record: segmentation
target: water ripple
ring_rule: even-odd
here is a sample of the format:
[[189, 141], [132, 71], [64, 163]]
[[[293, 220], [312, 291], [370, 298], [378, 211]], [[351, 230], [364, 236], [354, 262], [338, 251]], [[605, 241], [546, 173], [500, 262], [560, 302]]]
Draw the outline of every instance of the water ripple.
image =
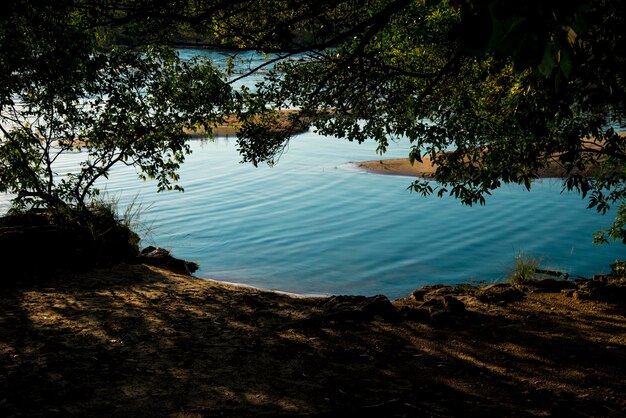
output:
[[[485, 207], [465, 207], [452, 198], [421, 197], [407, 191], [411, 178], [363, 173], [348, 162], [377, 158], [374, 143], [358, 145], [309, 133], [293, 139], [289, 150], [275, 167], [255, 167], [240, 164], [234, 141], [225, 139], [211, 142], [192, 141], [192, 153], [180, 172], [185, 193], [172, 192], [157, 194], [153, 183], [139, 181], [133, 169], [117, 168], [109, 181], [99, 185], [124, 205], [136, 199], [144, 205], [141, 218], [153, 232], [143, 241], [171, 248], [176, 256], [201, 262], [200, 276], [307, 294], [343, 293], [386, 294], [391, 297], [403, 296], [416, 287], [431, 283], [455, 283], [473, 280], [497, 280], [505, 276], [516, 255], [521, 251], [541, 257], [545, 266], [584, 276], [603, 271], [624, 252], [621, 245], [594, 247], [591, 242], [592, 232], [610, 223], [610, 216], [602, 217], [587, 209], [578, 195], [560, 193], [560, 183], [552, 181], [537, 182], [530, 193], [518, 186], [505, 186], [488, 199]], [[410, 144], [400, 142], [391, 146], [388, 158], [405, 156]], [[60, 160], [59, 171], [71, 170], [80, 156], [72, 155]]]

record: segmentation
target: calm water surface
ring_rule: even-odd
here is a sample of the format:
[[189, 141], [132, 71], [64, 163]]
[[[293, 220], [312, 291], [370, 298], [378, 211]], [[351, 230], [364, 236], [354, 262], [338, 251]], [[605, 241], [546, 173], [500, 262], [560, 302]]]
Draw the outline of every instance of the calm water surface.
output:
[[[495, 281], [504, 277], [520, 251], [542, 258], [544, 267], [584, 276], [607, 271], [609, 263], [624, 257], [622, 245], [593, 246], [592, 232], [610, 224], [610, 215], [603, 217], [586, 208], [586, 204], [575, 194], [560, 194], [560, 183], [554, 180], [538, 181], [531, 192], [517, 186], [507, 186], [495, 192], [484, 207], [465, 207], [452, 198], [425, 198], [409, 192], [410, 178], [365, 173], [349, 162], [376, 159], [375, 143], [356, 144], [310, 132], [293, 138], [288, 150], [275, 167], [240, 165], [235, 139], [222, 138], [211, 142], [196, 140], [191, 142], [193, 154], [188, 157], [181, 172], [181, 183], [186, 192], [155, 193], [155, 184], [141, 182], [132, 168], [116, 168], [108, 183], [99, 185], [124, 206], [134, 200], [140, 201], [143, 243], [170, 248], [177, 257], [200, 262], [198, 276], [305, 294], [385, 294], [392, 298], [406, 296], [411, 290], [427, 284], [478, 281]], [[390, 146], [385, 158], [407, 157], [409, 144], [402, 142]], [[60, 173], [77, 165], [80, 154], [65, 156], [58, 168]], [[7, 210], [7, 198], [0, 196], [0, 211]]]
[[[374, 143], [357, 144], [320, 136], [311, 132], [295, 137], [276, 167], [240, 165], [235, 139], [218, 139], [212, 142], [192, 141], [193, 153], [184, 164], [181, 174], [185, 192], [156, 193], [154, 184], [141, 182], [131, 168], [118, 168], [102, 188], [125, 205], [134, 199], [142, 203], [141, 222], [147, 229], [143, 244], [153, 244], [171, 249], [175, 256], [200, 262], [198, 276], [305, 294], [385, 294], [393, 298], [407, 295], [412, 290], [425, 284], [466, 282], [474, 280], [494, 281], [503, 278], [520, 251], [542, 258], [544, 266], [584, 276], [606, 271], [609, 263], [624, 255], [621, 245], [595, 246], [591, 243], [593, 231], [608, 224], [611, 220], [587, 209], [585, 203], [576, 194], [560, 194], [560, 184], [553, 180], [537, 181], [531, 193], [518, 186], [505, 186], [489, 198], [485, 207], [465, 207], [452, 198], [421, 197], [406, 190], [411, 178], [370, 174], [355, 168], [350, 162], [376, 158]], [[408, 143], [392, 145], [386, 158], [407, 156]], [[70, 155], [61, 164], [60, 169], [73, 166], [81, 155]]]

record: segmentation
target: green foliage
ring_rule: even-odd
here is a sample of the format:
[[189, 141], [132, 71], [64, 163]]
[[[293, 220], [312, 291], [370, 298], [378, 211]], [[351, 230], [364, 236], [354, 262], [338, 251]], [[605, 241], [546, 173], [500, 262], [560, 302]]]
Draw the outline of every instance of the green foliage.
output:
[[[622, 32], [624, 1], [582, 0], [567, 2], [484, 0], [460, 0], [458, 11], [447, 1], [406, 2], [398, 0], [358, 4], [359, 13], [344, 16], [344, 24], [323, 37], [321, 29], [316, 37], [318, 46], [306, 61], [288, 61], [279, 66], [248, 100], [251, 109], [301, 108], [303, 117], [322, 133], [358, 142], [376, 140], [382, 153], [390, 141], [406, 136], [413, 143], [409, 156], [413, 162], [427, 155], [438, 167], [433, 179], [417, 179], [410, 188], [420, 194], [452, 195], [466, 204], [485, 204], [485, 197], [504, 183], [518, 183], [530, 189], [533, 182], [550, 166], [558, 167], [563, 176], [563, 189], [578, 191], [601, 214], [626, 197], [626, 143], [618, 132], [625, 127], [626, 93], [624, 74], [626, 39]], [[268, 135], [267, 130], [250, 117], [238, 140], [244, 161], [273, 163], [275, 155], [280, 155], [289, 136]], [[618, 217], [609, 238], [623, 238], [623, 217]], [[340, 14], [338, 3], [324, 3], [329, 7], [322, 15], [329, 19]], [[296, 8], [294, 22], [319, 21]]]
[[[68, 0], [45, 2], [21, 0], [10, 3], [0, 21], [0, 84], [0, 116], [4, 131], [0, 140], [0, 190], [15, 193], [17, 205], [59, 207], [66, 205], [82, 207], [98, 193], [94, 186], [116, 164], [135, 165], [141, 178], [155, 178], [160, 190], [176, 188], [177, 170], [188, 149], [180, 127], [219, 121], [221, 115], [237, 108], [243, 125], [238, 139], [243, 161], [274, 163], [295, 129], [275, 129], [276, 109], [299, 108], [300, 114], [291, 116], [292, 127], [313, 124], [320, 132], [358, 142], [375, 140], [382, 154], [393, 139], [404, 136], [412, 142], [411, 162], [428, 155], [438, 167], [433, 179], [417, 179], [410, 188], [421, 194], [452, 195], [466, 204], [484, 204], [486, 196], [506, 182], [530, 186], [549, 164], [562, 167], [564, 189], [577, 191], [602, 214], [626, 199], [626, 143], [618, 132], [624, 128], [626, 103], [624, 13], [625, 0], [524, 1], [490, 0], [350, 0], [290, 1], [248, 0], [233, 2], [110, 1], [75, 3]], [[307, 50], [308, 59], [284, 60], [255, 91], [238, 93], [239, 107], [233, 105], [230, 89], [208, 63], [182, 63], [171, 50], [157, 46], [182, 33], [206, 42], [205, 46], [227, 45], [232, 48], [283, 52], [283, 58]], [[77, 173], [55, 173], [55, 160], [78, 147], [87, 150], [87, 158]], [[626, 210], [619, 210], [614, 226], [599, 234], [598, 240], [625, 239]], [[99, 49], [121, 39], [136, 48]]]
[[621, 279], [622, 281], [626, 281], [626, 261], [622, 260], [616, 260], [616, 262], [610, 265], [611, 271], [611, 276]]
[[506, 0], [466, 1], [461, 8], [463, 39], [463, 44], [467, 51], [480, 56], [487, 52], [492, 52], [512, 58], [515, 68], [521, 71], [532, 68], [545, 76], [555, 76], [565, 81], [571, 78], [576, 64], [574, 57], [580, 50], [579, 36], [585, 34], [590, 15], [594, 7], [598, 7], [602, 2], [587, 0], [576, 0], [553, 2], [533, 0], [522, 2], [511, 2]]
[[[223, 114], [232, 112], [233, 104], [230, 88], [209, 62], [183, 62], [171, 48], [151, 46], [134, 49], [114, 48], [106, 51], [98, 48], [97, 28], [88, 26], [93, 17], [88, 12], [80, 13], [64, 2], [53, 5], [41, 5], [23, 1], [13, 4], [3, 22], [2, 51], [11, 51], [0, 67], [0, 81], [4, 81], [0, 106], [0, 192], [14, 193], [14, 204], [20, 208], [43, 207], [63, 211], [66, 206], [84, 211], [89, 200], [98, 195], [96, 181], [108, 176], [112, 167], [118, 164], [133, 165], [142, 179], [155, 179], [159, 190], [183, 189], [174, 183], [179, 179], [177, 171], [189, 150], [183, 128], [191, 130], [199, 124], [206, 126], [219, 122]], [[57, 172], [58, 161], [63, 155], [82, 150], [84, 157], [79, 169], [73, 172]]]
[[516, 284], [523, 284], [537, 277], [537, 270], [541, 264], [540, 260], [530, 255], [520, 252], [516, 257], [514, 266], [508, 278], [509, 282]]
[[[626, 203], [622, 202], [617, 209], [615, 219], [611, 226], [605, 229], [601, 229], [594, 234], [594, 244], [600, 244], [607, 243], [611, 241], [620, 241], [624, 244], [626, 244]], [[598, 211], [606, 212], [609, 208], [609, 204], [605, 202], [598, 202], [594, 195], [592, 195], [591, 200], [590, 207], [598, 205]], [[623, 190], [621, 187], [612, 192], [613, 197], [611, 197], [612, 201], [623, 200]]]

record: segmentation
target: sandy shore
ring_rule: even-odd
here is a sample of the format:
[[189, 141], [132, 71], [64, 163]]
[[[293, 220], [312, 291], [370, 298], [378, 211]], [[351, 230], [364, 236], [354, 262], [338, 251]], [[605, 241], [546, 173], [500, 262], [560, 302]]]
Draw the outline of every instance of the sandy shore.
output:
[[626, 311], [624, 306], [577, 297], [579, 290], [547, 287], [496, 287], [489, 289], [438, 286], [415, 293], [410, 297], [390, 303], [384, 298], [302, 298], [193, 278], [151, 266], [132, 264], [59, 277], [40, 284], [3, 289], [0, 305], [0, 416], [129, 416], [164, 417], [259, 416], [438, 416], [626, 416]]
[[[389, 159], [368, 161], [355, 163], [356, 166], [367, 171], [380, 174], [396, 175], [416, 177], [430, 177], [434, 175], [438, 166], [432, 163], [430, 157], [424, 157], [421, 163], [416, 161], [412, 166], [408, 158], [396, 159]], [[539, 178], [562, 178], [565, 174], [563, 167], [556, 163], [553, 163], [548, 166], [538, 171]], [[590, 171], [587, 173], [593, 175], [594, 171]]]
[[421, 163], [416, 161], [411, 166], [409, 158], [395, 159], [387, 159], [354, 163], [356, 166], [367, 171], [382, 174], [399, 175], [417, 177], [427, 177], [431, 176], [436, 172], [437, 166], [433, 164], [429, 157], [424, 157]]
[[[229, 137], [236, 136], [241, 127], [241, 122], [236, 117], [232, 116], [227, 118], [225, 122], [212, 128], [210, 137]], [[279, 111], [278, 129], [288, 128], [290, 124], [289, 116], [297, 112], [297, 110], [284, 109]], [[194, 137], [208, 137], [207, 132], [203, 127], [199, 127], [194, 130], [185, 129], [184, 132]], [[293, 133], [296, 134], [304, 131], [302, 127], [296, 127]]]
[[[437, 165], [433, 163], [430, 157], [424, 156], [421, 162], [416, 161], [411, 165], [409, 158], [375, 160], [355, 163], [356, 166], [364, 170], [375, 173], [416, 177], [430, 177], [434, 175], [437, 169]], [[538, 174], [539, 178], [563, 178], [566, 173], [563, 167], [557, 162], [555, 157], [555, 160], [551, 162], [545, 167], [539, 170]], [[592, 149], [597, 149], [600, 145], [593, 139], [589, 139], [586, 146]], [[600, 169], [592, 168], [584, 173], [585, 175], [594, 176], [600, 173]], [[626, 138], [626, 133], [619, 133], [620, 136]]]

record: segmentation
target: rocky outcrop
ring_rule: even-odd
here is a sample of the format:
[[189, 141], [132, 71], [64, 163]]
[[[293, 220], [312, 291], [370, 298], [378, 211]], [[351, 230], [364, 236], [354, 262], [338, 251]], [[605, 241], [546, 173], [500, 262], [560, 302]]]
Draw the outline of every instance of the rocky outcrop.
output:
[[626, 305], [626, 282], [620, 279], [613, 278], [609, 276], [598, 276], [592, 280], [580, 281], [574, 291], [564, 291], [565, 294], [579, 300], [594, 300], [622, 305]]
[[505, 305], [511, 302], [519, 301], [525, 298], [524, 292], [514, 285], [507, 283], [497, 283], [480, 288], [476, 293], [476, 298], [480, 301], [485, 303], [501, 305]]
[[530, 287], [533, 291], [538, 292], [544, 292], [549, 293], [560, 292], [564, 290], [573, 289], [577, 289], [577, 283], [572, 281], [554, 279], [549, 278], [545, 279], [532, 280], [524, 284]]
[[626, 281], [608, 276], [595, 276], [590, 280], [577, 280], [573, 281], [548, 278], [548, 279], [529, 280], [522, 285], [507, 283], [497, 283], [480, 287], [465, 285], [432, 285], [423, 287], [414, 291], [405, 299], [400, 299], [394, 302], [398, 308], [399, 312], [404, 319], [432, 324], [452, 324], [472, 316], [466, 305], [476, 303], [500, 306], [502, 307], [512, 303], [523, 301], [532, 293], [562, 293], [575, 299], [584, 300], [593, 300], [617, 304], [626, 305]]
[[406, 320], [422, 322], [440, 325], [451, 324], [465, 318], [468, 314], [465, 303], [461, 299], [469, 294], [473, 294], [475, 288], [466, 286], [434, 285], [423, 287], [412, 292], [407, 299], [397, 301], [400, 305], [399, 312]]
[[165, 249], [149, 246], [142, 250], [137, 260], [142, 263], [151, 265], [167, 269], [176, 273], [189, 275], [198, 270], [199, 266], [197, 263], [187, 261], [173, 257], [169, 251]]
[[98, 266], [102, 266], [129, 261], [136, 257], [138, 250], [136, 244], [138, 237], [126, 227], [115, 222], [88, 227], [77, 224], [58, 224], [41, 215], [24, 215], [0, 218], [0, 260], [4, 277], [3, 284], [17, 280], [31, 280], [41, 276], [70, 271], [82, 270]]
[[322, 299], [317, 307], [321, 308], [316, 312], [303, 319], [288, 323], [285, 327], [320, 326], [325, 323], [334, 322], [351, 321], [364, 322], [378, 319], [389, 322], [397, 322], [403, 319], [396, 308], [389, 300], [386, 296], [380, 295], [370, 297], [360, 296], [346, 296], [340, 295]]

